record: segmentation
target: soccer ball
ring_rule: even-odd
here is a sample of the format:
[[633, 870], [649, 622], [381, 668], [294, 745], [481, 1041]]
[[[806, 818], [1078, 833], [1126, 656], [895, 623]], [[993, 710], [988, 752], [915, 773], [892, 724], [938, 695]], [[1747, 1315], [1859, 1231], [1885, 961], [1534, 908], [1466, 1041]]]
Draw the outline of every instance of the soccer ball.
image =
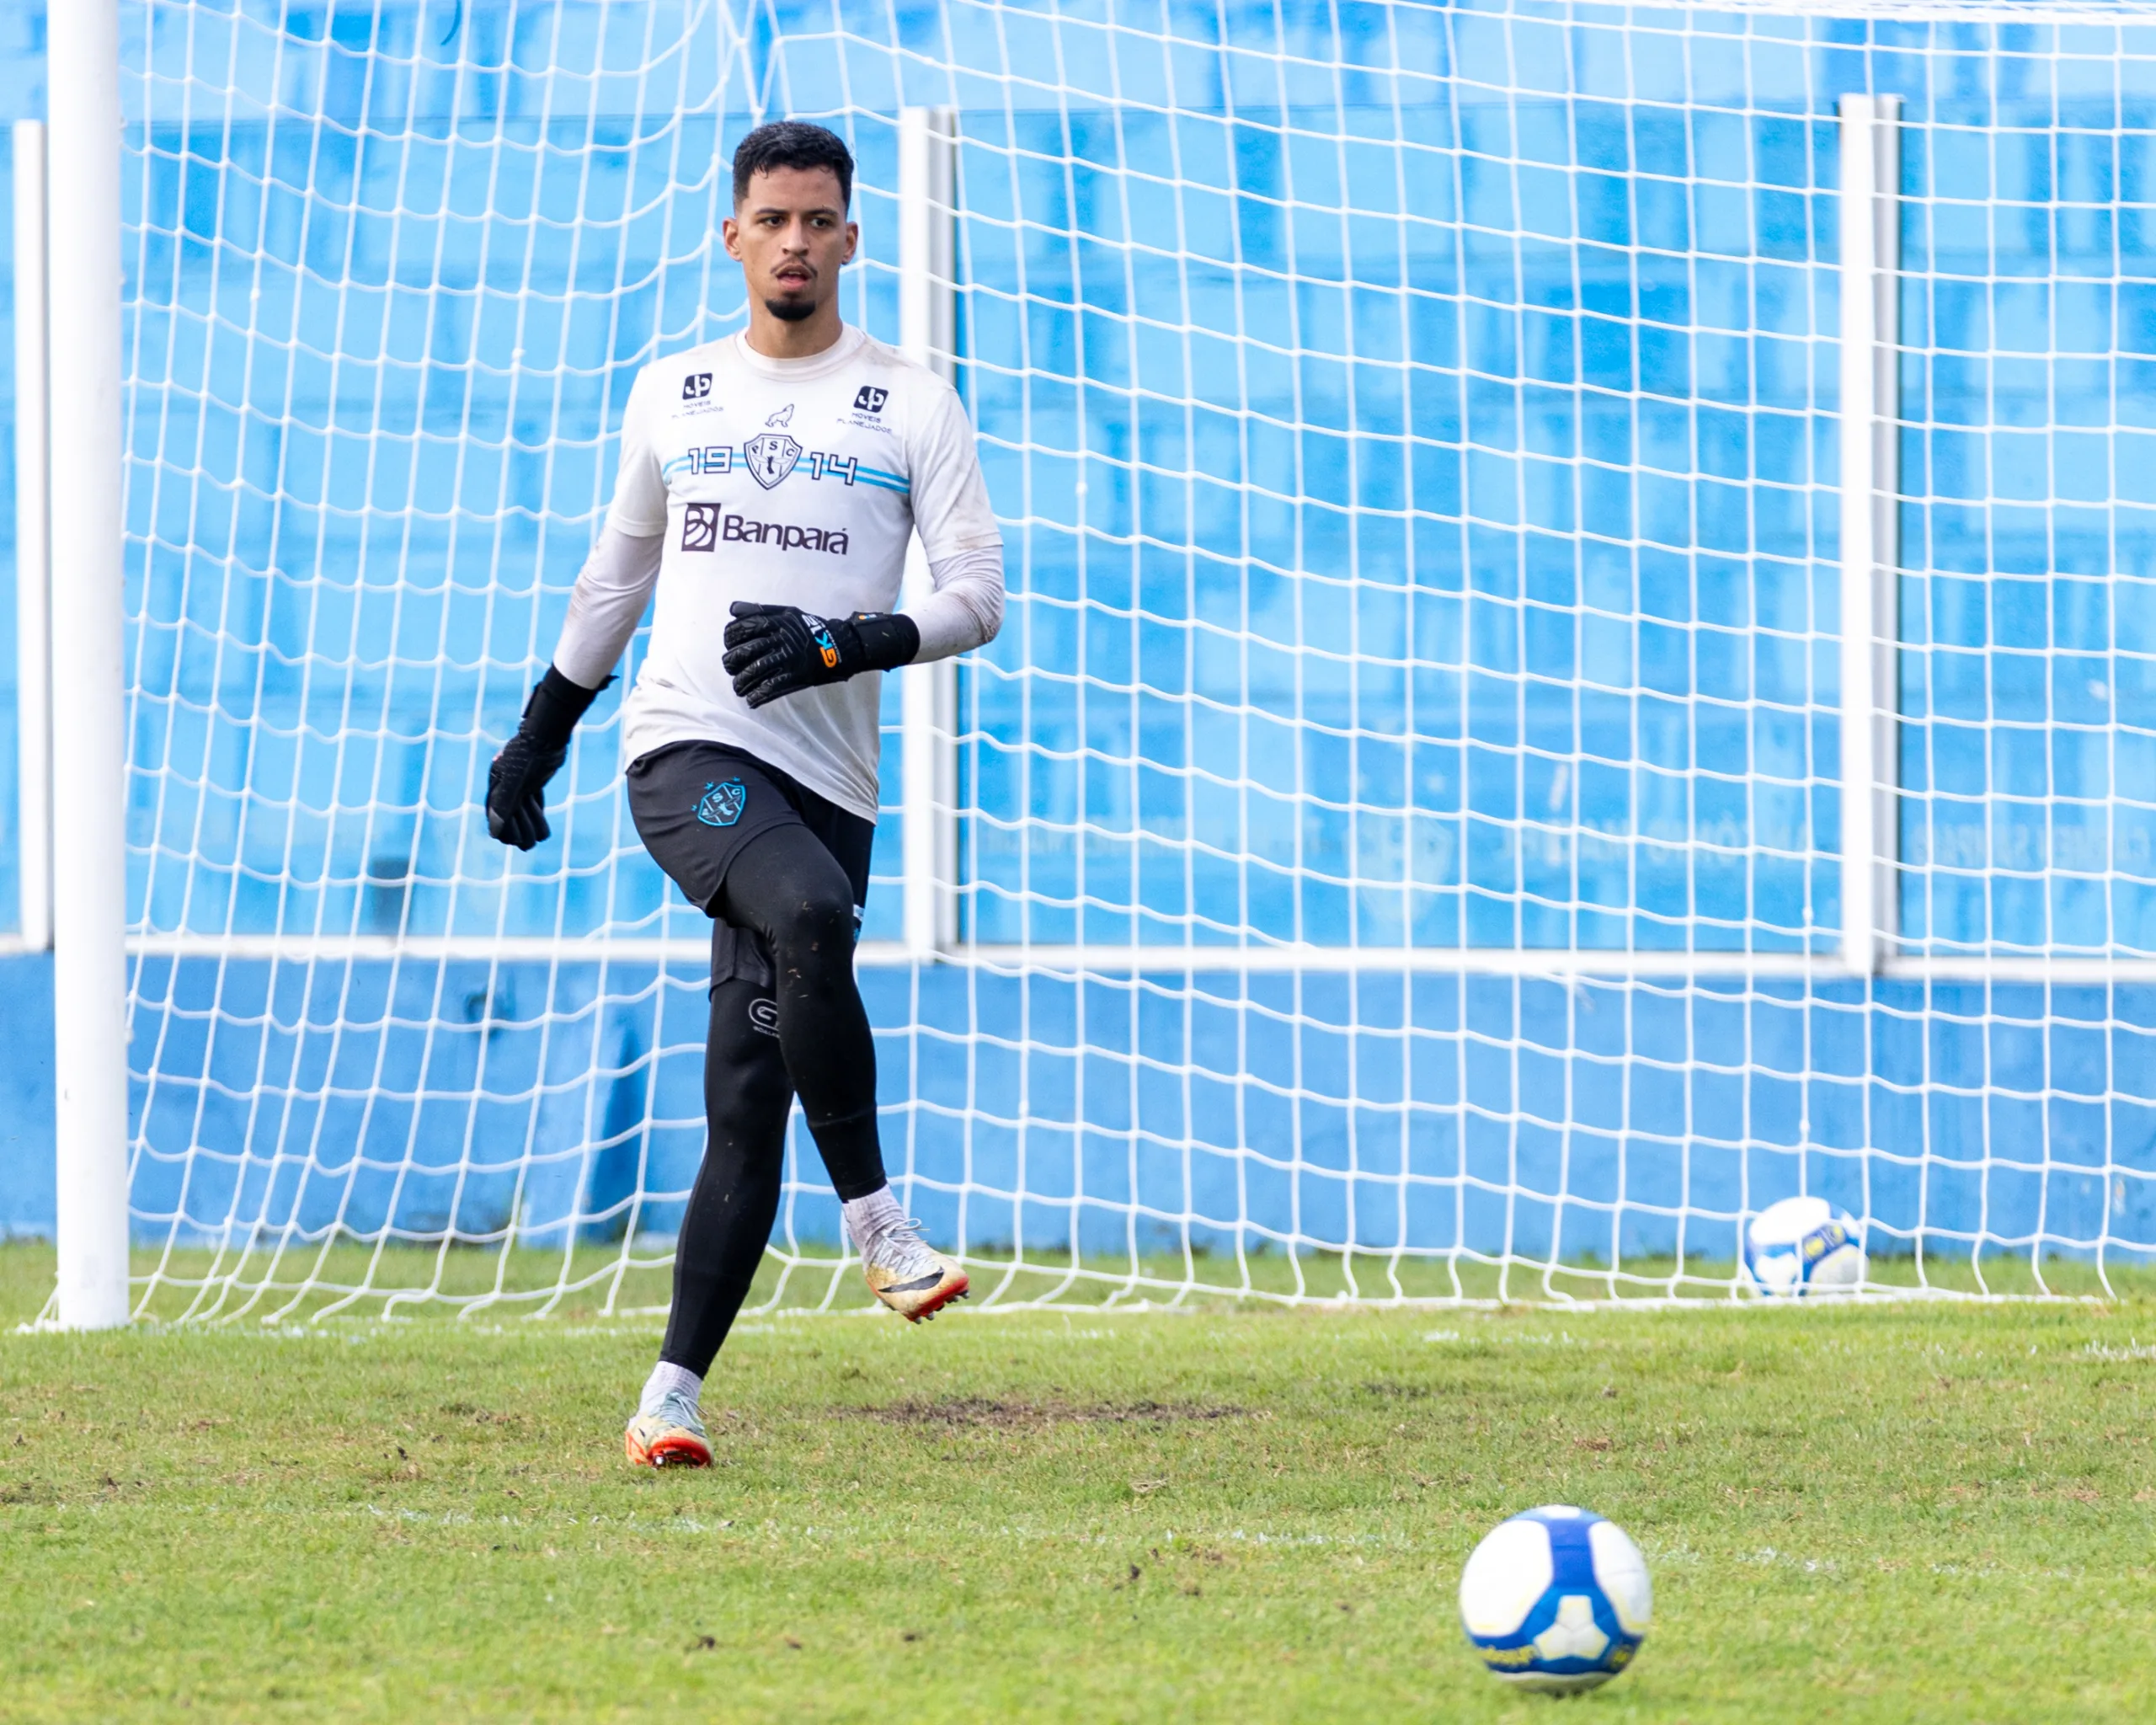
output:
[[1651, 1587], [1643, 1557], [1629, 1537], [1614, 1524], [1588, 1510], [1561, 1505], [1534, 1509], [1506, 1520], [1484, 1538], [1470, 1558], [1460, 1579], [1460, 1616], [1470, 1642], [1493, 1674], [1519, 1689], [1551, 1692], [1582, 1690], [1603, 1684], [1631, 1662], [1645, 1637], [1651, 1613]]
[[1849, 1290], [1863, 1283], [1868, 1266], [1860, 1226], [1853, 1217], [1816, 1196], [1781, 1199], [1751, 1219], [1744, 1231], [1742, 1262], [1748, 1279], [1758, 1291], [1771, 1296], [1801, 1296], [1811, 1293]]

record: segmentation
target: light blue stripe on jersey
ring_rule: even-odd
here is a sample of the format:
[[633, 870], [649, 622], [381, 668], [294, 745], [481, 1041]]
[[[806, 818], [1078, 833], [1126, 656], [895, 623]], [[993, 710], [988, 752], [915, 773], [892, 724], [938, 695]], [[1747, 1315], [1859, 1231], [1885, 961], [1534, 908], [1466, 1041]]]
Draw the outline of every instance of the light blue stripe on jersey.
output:
[[674, 472], [691, 463], [692, 457], [686, 454], [662, 465], [661, 472], [662, 484], [668, 483]]
[[903, 493], [910, 492], [910, 482], [904, 476], [861, 464], [856, 469], [856, 481]]

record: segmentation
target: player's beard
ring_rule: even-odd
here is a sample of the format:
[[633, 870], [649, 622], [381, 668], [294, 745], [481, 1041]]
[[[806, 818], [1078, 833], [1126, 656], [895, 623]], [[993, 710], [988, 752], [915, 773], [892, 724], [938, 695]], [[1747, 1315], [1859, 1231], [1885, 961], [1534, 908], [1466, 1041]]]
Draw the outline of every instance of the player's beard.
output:
[[775, 299], [768, 297], [766, 302], [766, 310], [773, 318], [784, 322], [804, 321], [813, 316], [818, 308], [817, 302], [804, 298]]

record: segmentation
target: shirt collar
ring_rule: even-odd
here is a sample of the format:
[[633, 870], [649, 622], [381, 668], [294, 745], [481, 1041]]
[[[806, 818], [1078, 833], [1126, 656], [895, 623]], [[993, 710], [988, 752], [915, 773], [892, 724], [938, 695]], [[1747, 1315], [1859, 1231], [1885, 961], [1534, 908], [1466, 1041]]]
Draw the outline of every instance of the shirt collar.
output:
[[750, 346], [744, 329], [732, 339], [736, 356], [745, 368], [759, 375], [776, 379], [793, 380], [819, 377], [853, 361], [866, 338], [857, 327], [846, 324], [838, 340], [822, 352], [801, 359], [774, 358], [760, 354]]

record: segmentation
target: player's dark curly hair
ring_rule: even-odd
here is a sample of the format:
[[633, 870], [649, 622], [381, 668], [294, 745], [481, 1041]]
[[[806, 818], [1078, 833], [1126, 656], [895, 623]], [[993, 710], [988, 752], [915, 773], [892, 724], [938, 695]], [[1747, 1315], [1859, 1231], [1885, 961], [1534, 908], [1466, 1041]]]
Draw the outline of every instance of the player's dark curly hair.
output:
[[810, 123], [787, 120], [767, 123], [751, 131], [739, 142], [733, 159], [734, 198], [737, 210], [745, 200], [752, 177], [758, 173], [779, 168], [830, 169], [839, 182], [843, 207], [850, 207], [854, 161], [844, 142], [829, 129]]

